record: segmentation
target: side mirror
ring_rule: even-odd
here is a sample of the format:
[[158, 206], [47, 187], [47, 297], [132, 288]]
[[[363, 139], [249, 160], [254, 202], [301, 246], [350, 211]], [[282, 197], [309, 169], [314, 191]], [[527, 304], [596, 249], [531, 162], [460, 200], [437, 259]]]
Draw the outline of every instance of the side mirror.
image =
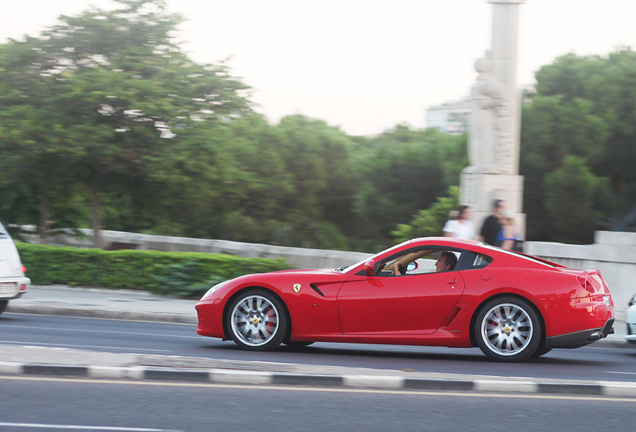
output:
[[364, 270], [367, 275], [373, 276], [375, 271], [375, 263], [373, 259], [369, 259], [371, 260], [366, 261], [364, 265]]
[[418, 267], [418, 263], [414, 261], [407, 265], [407, 271], [413, 271], [417, 269]]

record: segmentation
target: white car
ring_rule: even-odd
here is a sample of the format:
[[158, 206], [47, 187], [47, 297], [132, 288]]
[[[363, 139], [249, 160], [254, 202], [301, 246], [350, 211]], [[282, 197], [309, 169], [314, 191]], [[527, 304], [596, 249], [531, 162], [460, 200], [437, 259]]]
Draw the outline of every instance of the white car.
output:
[[636, 344], [636, 293], [629, 302], [629, 306], [625, 313], [625, 319], [627, 326], [627, 330], [626, 339], [630, 343]]
[[7, 306], [9, 300], [18, 298], [26, 292], [31, 282], [29, 278], [25, 277], [25, 269], [22, 264], [17, 250], [15, 244], [3, 225], [0, 222], [0, 313], [4, 312]]

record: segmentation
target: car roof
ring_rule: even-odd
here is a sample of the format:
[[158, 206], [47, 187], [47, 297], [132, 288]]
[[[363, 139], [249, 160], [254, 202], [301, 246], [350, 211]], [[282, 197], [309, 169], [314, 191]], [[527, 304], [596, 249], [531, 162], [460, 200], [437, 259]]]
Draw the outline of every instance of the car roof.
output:
[[422, 245], [423, 246], [431, 245], [442, 246], [450, 248], [467, 249], [490, 255], [497, 254], [508, 258], [533, 261], [551, 267], [558, 267], [562, 268], [565, 266], [547, 260], [518, 252], [502, 249], [479, 241], [462, 239], [447, 237], [423, 237], [413, 239], [410, 244], [412, 246]]
[[423, 243], [441, 243], [450, 247], [464, 248], [468, 245], [474, 246], [485, 245], [481, 241], [470, 240], [448, 237], [422, 237], [420, 238], [416, 238], [411, 241], [413, 244], [422, 242]]

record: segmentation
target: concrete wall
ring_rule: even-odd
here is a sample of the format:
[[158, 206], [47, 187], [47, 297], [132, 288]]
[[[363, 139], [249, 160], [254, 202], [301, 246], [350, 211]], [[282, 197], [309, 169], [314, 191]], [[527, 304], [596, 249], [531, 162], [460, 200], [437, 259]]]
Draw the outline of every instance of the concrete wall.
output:
[[[595, 236], [595, 243], [591, 245], [577, 245], [543, 242], [524, 242], [524, 252], [573, 268], [582, 269], [599, 269], [611, 289], [619, 320], [624, 318], [624, 312], [627, 307], [627, 302], [636, 291], [633, 281], [636, 281], [636, 233], [598, 231]], [[227, 241], [148, 235], [114, 231], [103, 231], [102, 235], [107, 249], [129, 248], [144, 250], [205, 252], [274, 259], [283, 257], [296, 268], [335, 268], [360, 261], [371, 255], [366, 253], [299, 248]], [[70, 236], [56, 236], [55, 244], [79, 247], [92, 247], [92, 230], [82, 230], [86, 237], [80, 239]]]
[[[252, 258], [266, 258], [270, 259], [285, 258], [292, 265], [297, 268], [307, 269], [318, 268], [334, 268], [358, 262], [370, 256], [366, 253], [326, 250], [289, 247], [249, 243], [244, 243], [222, 240], [199, 239], [182, 237], [158, 236], [115, 231], [102, 231], [105, 249], [122, 249], [155, 250], [167, 252], [201, 252], [226, 254]], [[56, 236], [53, 242], [54, 244], [78, 247], [93, 247], [92, 230], [84, 229], [85, 238], [79, 238], [71, 236]]]
[[573, 268], [584, 269], [598, 269], [607, 283], [611, 291], [617, 312], [617, 318], [624, 321], [624, 312], [627, 307], [627, 302], [636, 292], [635, 280], [636, 282], [636, 233], [622, 232], [596, 231], [595, 236], [595, 243], [590, 245], [575, 245], [546, 242], [525, 242], [523, 252], [539, 257]]

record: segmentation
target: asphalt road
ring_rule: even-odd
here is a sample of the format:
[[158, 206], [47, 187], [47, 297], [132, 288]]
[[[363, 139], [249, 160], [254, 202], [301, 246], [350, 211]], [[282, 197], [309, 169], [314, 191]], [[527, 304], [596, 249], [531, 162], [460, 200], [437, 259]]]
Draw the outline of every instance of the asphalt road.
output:
[[448, 431], [459, 430], [482, 431], [548, 431], [552, 432], [594, 430], [630, 431], [636, 426], [636, 400], [615, 398], [512, 395], [500, 396], [475, 393], [447, 393], [338, 389], [309, 389], [267, 386], [223, 386], [208, 384], [121, 382], [90, 380], [13, 377], [0, 377], [1, 400], [0, 409], [0, 431], [88, 430], [152, 432], [177, 431], [281, 430], [288, 431]]
[[270, 362], [315, 365], [356, 367], [423, 372], [454, 373], [507, 377], [551, 378], [608, 381], [625, 381], [636, 382], [636, 349], [603, 347], [599, 344], [573, 350], [554, 350], [541, 358], [519, 364], [492, 363], [477, 349], [456, 349], [427, 347], [318, 343], [304, 349], [293, 349], [283, 346], [272, 352], [249, 352], [241, 350], [233, 343], [196, 335], [195, 325], [154, 323], [133, 321], [62, 317], [6, 313], [0, 316], [0, 344], [27, 345], [68, 348], [119, 353], [157, 354], [232, 360], [254, 360]]

